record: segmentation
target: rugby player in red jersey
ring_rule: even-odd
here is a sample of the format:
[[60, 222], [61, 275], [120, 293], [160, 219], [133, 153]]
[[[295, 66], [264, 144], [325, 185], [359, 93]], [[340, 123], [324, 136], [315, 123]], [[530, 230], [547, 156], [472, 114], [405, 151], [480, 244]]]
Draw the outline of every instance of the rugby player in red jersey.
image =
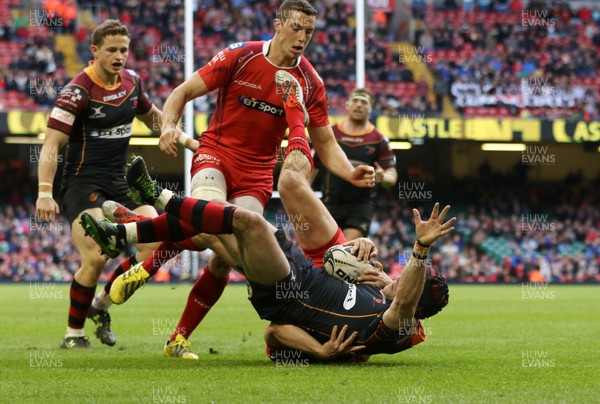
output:
[[[176, 155], [179, 135], [176, 126], [185, 104], [213, 90], [219, 89], [216, 110], [207, 130], [203, 134], [193, 159], [191, 189], [192, 197], [207, 200], [224, 200], [262, 214], [273, 188], [273, 171], [285, 129], [289, 128], [287, 153], [293, 150], [300, 150], [312, 161], [305, 131], [307, 126], [314, 147], [324, 165], [339, 177], [359, 187], [373, 187], [375, 183], [373, 168], [366, 166], [353, 167], [335, 140], [329, 121], [324, 84], [313, 67], [302, 54], [313, 35], [317, 12], [306, 0], [286, 0], [281, 4], [274, 22], [275, 35], [272, 40], [236, 43], [217, 53], [208, 64], [200, 69], [171, 93], [163, 107], [163, 126], [159, 147], [169, 155]], [[211, 256], [209, 263], [191, 290], [186, 307], [176, 330], [168, 341], [174, 352], [179, 352], [178, 346], [197, 326], [220, 297], [228, 281], [229, 272], [238, 260], [229, 256], [222, 247], [221, 242], [235, 242], [232, 236], [208, 237], [204, 235], [195, 238], [197, 246], [208, 246], [221, 254]], [[131, 291], [145, 283], [159, 267], [160, 260], [155, 260], [154, 270], [148, 271], [138, 264], [134, 276], [128, 276], [126, 285], [119, 285]], [[159, 232], [170, 232], [169, 228], [164, 227]], [[176, 340], [179, 334], [185, 338]]]
[[[82, 265], [75, 274], [70, 289], [70, 304], [66, 334], [60, 346], [64, 348], [89, 348], [90, 344], [84, 332], [84, 325], [86, 316], [92, 319], [97, 326], [96, 335], [102, 343], [113, 346], [116, 341], [110, 327], [110, 317], [108, 313], [110, 284], [94, 299], [96, 284], [108, 258], [99, 253], [97, 246], [84, 236], [80, 226], [74, 224], [83, 211], [98, 217], [103, 217], [101, 206], [106, 199], [115, 200], [147, 217], [156, 216], [156, 210], [150, 206], [138, 206], [127, 195], [128, 189], [123, 177], [133, 119], [137, 116], [151, 129], [158, 129], [161, 122], [161, 112], [152, 103], [144, 91], [139, 77], [134, 71], [125, 69], [129, 48], [130, 36], [126, 26], [116, 20], [107, 20], [96, 28], [92, 35], [91, 51], [94, 57], [87, 67], [68, 83], [58, 96], [49, 118], [39, 166], [39, 191], [36, 206], [36, 215], [40, 220], [52, 221], [60, 211], [52, 193], [57, 166], [59, 149], [67, 145], [66, 157], [61, 186], [61, 193], [64, 213], [70, 223], [73, 240], [81, 256]], [[141, 246], [137, 254], [125, 260], [120, 267], [120, 274], [138, 260], [144, 260], [157, 246], [150, 244]]]

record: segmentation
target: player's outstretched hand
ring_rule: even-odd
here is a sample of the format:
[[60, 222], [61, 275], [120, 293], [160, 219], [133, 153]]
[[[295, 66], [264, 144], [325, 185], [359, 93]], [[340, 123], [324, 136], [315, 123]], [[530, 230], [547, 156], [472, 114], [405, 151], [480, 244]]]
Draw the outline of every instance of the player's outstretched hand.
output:
[[166, 127], [162, 132], [159, 141], [159, 147], [161, 151], [168, 155], [172, 157], [177, 157], [178, 145], [179, 135], [180, 131], [175, 127]]
[[452, 227], [457, 217], [453, 217], [444, 223], [444, 220], [451, 206], [446, 205], [443, 210], [439, 213], [439, 203], [436, 202], [429, 219], [427, 221], [423, 221], [417, 209], [413, 209], [413, 214], [417, 238], [422, 244], [430, 245], [439, 238], [451, 233], [456, 228]]
[[60, 211], [58, 205], [53, 198], [42, 197], [37, 199], [36, 204], [36, 217], [40, 220], [49, 222], [53, 221]]
[[378, 250], [374, 243], [370, 239], [366, 238], [359, 238], [354, 240], [348, 241], [343, 244], [343, 246], [353, 246], [351, 253], [357, 257], [360, 261], [367, 262], [372, 258], [376, 257], [378, 253]]
[[373, 167], [364, 165], [360, 165], [353, 169], [351, 177], [351, 182], [354, 186], [364, 188], [371, 188], [375, 186], [375, 172]]
[[355, 330], [348, 338], [344, 340], [348, 327], [347, 325], [344, 325], [338, 336], [338, 327], [337, 325], [332, 328], [331, 336], [329, 341], [322, 345], [322, 351], [318, 358], [325, 361], [334, 359], [364, 349], [365, 345], [355, 346], [351, 346], [358, 334]]

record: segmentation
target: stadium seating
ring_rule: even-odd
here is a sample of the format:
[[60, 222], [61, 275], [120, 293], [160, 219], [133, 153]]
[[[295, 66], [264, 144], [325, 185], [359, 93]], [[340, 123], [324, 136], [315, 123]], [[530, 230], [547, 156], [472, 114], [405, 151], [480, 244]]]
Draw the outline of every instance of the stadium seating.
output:
[[[532, 51], [527, 54], [542, 76], [550, 76], [554, 53], [567, 48], [571, 55], [587, 55], [591, 65], [570, 74], [571, 82], [591, 92], [570, 107], [521, 108], [504, 105], [464, 105], [462, 100], [454, 99], [455, 107], [467, 116], [528, 117], [582, 117], [589, 120], [599, 118], [600, 92], [600, 67], [596, 55], [600, 49], [600, 22], [590, 18], [580, 19], [579, 15], [563, 8], [551, 10], [538, 1], [541, 10], [551, 12], [544, 21], [528, 21], [522, 10], [507, 12], [483, 12], [476, 9], [471, 14], [455, 9], [436, 9], [430, 4], [426, 8], [423, 27], [417, 30], [414, 44], [434, 72], [443, 71], [442, 78], [450, 88], [464, 71], [460, 63], [473, 64], [474, 56], [486, 56], [486, 60], [475, 65], [479, 70], [493, 67], [491, 57], [507, 61], [496, 74], [509, 74], [514, 86], [518, 87], [523, 75], [519, 73], [519, 62], [523, 56], [510, 42], [520, 34], [531, 40]], [[160, 107], [171, 89], [183, 78], [181, 62], [156, 65], [156, 53], [161, 46], [175, 46], [178, 54], [183, 55], [182, 37], [183, 27], [182, 4], [165, 7], [155, 1], [148, 2], [143, 9], [126, 5], [119, 9], [107, 1], [94, 2], [93, 16], [97, 21], [109, 17], [136, 22], [131, 28], [133, 38], [129, 66], [140, 71], [147, 70], [146, 88], [153, 101]], [[343, 113], [345, 98], [354, 85], [354, 11], [352, 3], [319, 2], [320, 18], [327, 23], [318, 29], [306, 53], [329, 87], [339, 83], [329, 95], [331, 114]], [[206, 0], [200, 2], [195, 24], [195, 65], [200, 66], [208, 62], [214, 54], [232, 42], [269, 38], [272, 34], [272, 8], [268, 1], [239, 2], [240, 7], [234, 7], [230, 1], [218, 2]], [[382, 27], [369, 25], [367, 49], [367, 84], [376, 95], [375, 115], [383, 114], [398, 115], [420, 103], [424, 104], [423, 113], [442, 113], [429, 97], [415, 94], [415, 83], [390, 81], [389, 78], [400, 77], [401, 63], [390, 63], [397, 55], [396, 43], [387, 39]], [[22, 28], [6, 35], [11, 39], [0, 47], [0, 71], [11, 64], [31, 34]], [[25, 90], [19, 90], [33, 100], [0, 94], [0, 104], [5, 109], [18, 108], [35, 109], [39, 101]], [[0, 17], [22, 25], [27, 11], [19, 2], [2, 0], [6, 7]], [[81, 17], [78, 37], [84, 51], [93, 26], [85, 26]], [[427, 30], [433, 32], [433, 47], [426, 49], [420, 46], [419, 39]], [[32, 32], [52, 38], [54, 31], [37, 26]], [[211, 94], [208, 102], [196, 104], [198, 108], [205, 110], [215, 103]], [[547, 82], [545, 86], [554, 91], [561, 91], [564, 85]], [[553, 24], [553, 30], [538, 26], [527, 26], [544, 22]], [[506, 35], [495, 37], [498, 30], [506, 30]], [[85, 8], [87, 3], [81, 2], [81, 11]], [[447, 40], [441, 41], [443, 35], [448, 35]]]

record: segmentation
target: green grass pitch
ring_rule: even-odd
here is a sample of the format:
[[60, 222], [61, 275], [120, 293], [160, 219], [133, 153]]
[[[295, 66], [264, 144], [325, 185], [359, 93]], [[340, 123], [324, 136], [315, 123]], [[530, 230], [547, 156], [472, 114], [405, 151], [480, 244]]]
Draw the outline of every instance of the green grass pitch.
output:
[[260, 321], [246, 298], [246, 286], [232, 284], [191, 339], [194, 351], [200, 355], [200, 361], [187, 361], [162, 357], [162, 347], [169, 332], [175, 325], [186, 300], [190, 285], [164, 286], [148, 285], [123, 306], [112, 308], [113, 328], [118, 340], [116, 347], [104, 347], [92, 334], [91, 323], [86, 325], [94, 349], [83, 351], [70, 351], [58, 349], [66, 325], [69, 285], [23, 284], [19, 285], [0, 285], [0, 336], [0, 402], [17, 403], [31, 402], [168, 403], [289, 403], [462, 403], [600, 402], [600, 311], [598, 286], [549, 286], [545, 289], [529, 286], [451, 286], [450, 303], [441, 314], [424, 323], [429, 339], [415, 348], [399, 354], [374, 356], [366, 364], [292, 366], [274, 365], [265, 357], [262, 332], [266, 322]]

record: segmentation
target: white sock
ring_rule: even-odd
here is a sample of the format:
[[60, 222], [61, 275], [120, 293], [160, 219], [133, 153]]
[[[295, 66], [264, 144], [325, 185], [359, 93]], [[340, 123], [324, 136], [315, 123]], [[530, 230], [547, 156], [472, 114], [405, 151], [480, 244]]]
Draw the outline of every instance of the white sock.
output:
[[94, 297], [92, 304], [93, 307], [99, 310], [107, 311], [111, 305], [112, 303], [109, 296], [106, 293], [104, 289], [102, 289], [98, 295]]
[[160, 194], [154, 205], [157, 208], [163, 210], [173, 196], [173, 192], [167, 189], [163, 189]]
[[124, 225], [126, 233], [126, 240], [128, 245], [138, 244], [137, 224], [136, 222], [132, 222], [130, 223], [125, 223]]
[[79, 329], [75, 329], [67, 326], [65, 337], [81, 337], [85, 336], [85, 332], [84, 328]]

